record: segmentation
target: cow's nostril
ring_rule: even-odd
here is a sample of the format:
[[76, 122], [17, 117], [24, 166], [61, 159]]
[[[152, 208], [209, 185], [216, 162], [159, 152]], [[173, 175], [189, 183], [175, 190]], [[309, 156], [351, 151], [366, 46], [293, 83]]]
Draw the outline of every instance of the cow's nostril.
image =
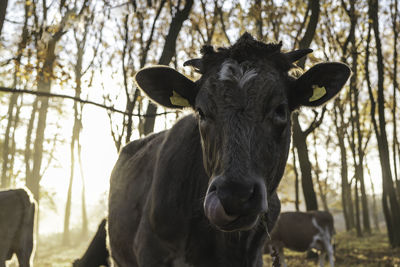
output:
[[217, 190], [217, 188], [215, 184], [213, 184], [215, 183], [211, 184], [208, 190], [208, 193], [210, 193]]
[[252, 189], [248, 190], [249, 191], [245, 193], [247, 194], [240, 197], [238, 197], [238, 200], [243, 203], [247, 202], [252, 199], [255, 193], [255, 191], [254, 186]]

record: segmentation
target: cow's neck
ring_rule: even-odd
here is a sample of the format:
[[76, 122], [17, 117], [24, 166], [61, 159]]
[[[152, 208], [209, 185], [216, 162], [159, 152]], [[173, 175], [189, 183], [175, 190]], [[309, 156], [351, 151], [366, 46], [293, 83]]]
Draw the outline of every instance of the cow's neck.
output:
[[221, 266], [234, 266], [259, 267], [263, 265], [261, 265], [262, 259], [262, 249], [264, 244], [267, 237], [267, 233], [262, 223], [255, 227], [255, 228], [249, 231], [229, 233], [224, 233], [225, 237], [225, 253], [222, 255], [225, 255], [226, 264]]
[[185, 261], [190, 265], [197, 266], [197, 262], [204, 262], [205, 257], [210, 259], [209, 267], [218, 262], [218, 266], [247, 267], [261, 267], [263, 245], [267, 236], [266, 230], [262, 223], [250, 231], [236, 232], [222, 232], [211, 226], [203, 211], [203, 202], [209, 180], [203, 165], [199, 131], [196, 119], [192, 116], [187, 116], [175, 124], [168, 132], [158, 156], [152, 189], [152, 194], [158, 197], [151, 200], [151, 206], [150, 220], [159, 237], [176, 249], [176, 253], [186, 257]]

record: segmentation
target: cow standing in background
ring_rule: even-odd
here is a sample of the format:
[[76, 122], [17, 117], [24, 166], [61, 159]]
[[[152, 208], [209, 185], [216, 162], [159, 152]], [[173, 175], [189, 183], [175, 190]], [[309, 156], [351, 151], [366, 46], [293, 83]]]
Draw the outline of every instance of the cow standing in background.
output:
[[96, 233], [83, 256], [79, 259], [75, 260], [72, 267], [95, 267], [104, 266], [108, 267], [109, 265], [108, 261], [109, 255], [106, 245], [106, 219], [103, 219], [100, 224]]
[[170, 67], [159, 66], [143, 69], [136, 74], [136, 82], [146, 95], [165, 107], [177, 109], [186, 106], [192, 108], [195, 113], [182, 118], [171, 129], [131, 142], [123, 148], [111, 175], [109, 200], [108, 231], [111, 256], [114, 264], [119, 267], [181, 267], [185, 266], [208, 267], [262, 267], [262, 254], [268, 231], [272, 229], [280, 212], [280, 203], [276, 191], [284, 171], [289, 151], [291, 134], [291, 113], [302, 106], [319, 106], [334, 97], [341, 89], [350, 75], [350, 69], [342, 63], [323, 63], [315, 65], [298, 78], [290, 76], [289, 70], [294, 67], [293, 63], [313, 50], [305, 49], [285, 53], [281, 52], [281, 44], [266, 44], [256, 40], [246, 32], [233, 46], [215, 50], [210, 46], [203, 46], [201, 58], [189, 60], [184, 64], [193, 67], [202, 75], [196, 83]]
[[302, 252], [312, 249], [320, 250], [319, 257], [320, 267], [324, 266], [325, 257], [327, 253], [331, 267], [334, 267], [334, 251], [332, 243], [334, 233], [335, 233], [333, 216], [329, 212], [323, 211], [309, 211], [307, 212], [285, 212], [281, 213], [271, 233], [271, 240], [267, 241], [265, 247], [265, 253], [272, 253], [274, 250], [279, 252], [280, 263], [284, 266], [286, 266], [284, 256], [283, 248], [287, 248], [295, 251]]
[[14, 253], [16, 254], [20, 267], [28, 267], [33, 266], [34, 246], [34, 230], [36, 205], [30, 192], [24, 189], [13, 189], [15, 190], [0, 191], [0, 267], [5, 267], [5, 261], [10, 260]]

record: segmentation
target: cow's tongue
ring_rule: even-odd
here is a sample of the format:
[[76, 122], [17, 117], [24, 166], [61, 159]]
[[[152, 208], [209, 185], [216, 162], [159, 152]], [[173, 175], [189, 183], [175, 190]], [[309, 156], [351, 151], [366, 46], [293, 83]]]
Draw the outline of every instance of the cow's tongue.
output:
[[237, 216], [228, 215], [222, 205], [222, 204], [217, 196], [216, 191], [214, 191], [207, 194], [204, 205], [204, 209], [206, 217], [210, 220], [210, 222], [218, 226], [223, 226], [233, 221], [239, 217]]

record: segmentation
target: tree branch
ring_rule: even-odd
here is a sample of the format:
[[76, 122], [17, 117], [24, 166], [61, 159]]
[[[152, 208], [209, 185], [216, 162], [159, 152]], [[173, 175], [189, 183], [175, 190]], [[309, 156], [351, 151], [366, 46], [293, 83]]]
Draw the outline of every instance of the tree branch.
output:
[[92, 105], [114, 112], [126, 115], [129, 115], [141, 117], [155, 117], [161, 115], [170, 114], [174, 114], [176, 111], [165, 112], [152, 114], [130, 114], [126, 112], [116, 109], [113, 107], [108, 106], [88, 100], [80, 99], [82, 98], [67, 95], [63, 94], [59, 94], [44, 92], [35, 91], [22, 89], [15, 89], [11, 88], [3, 87], [0, 86], [0, 92], [13, 93], [23, 93], [35, 95], [45, 97], [55, 97], [73, 100], [84, 104], [88, 104]]
[[304, 135], [307, 136], [317, 128], [320, 126], [323, 120], [325, 112], [326, 112], [326, 106], [324, 106], [322, 110], [321, 114], [318, 120], [317, 119], [318, 113], [315, 111], [314, 110], [315, 116], [314, 121], [312, 122], [308, 128], [304, 131]]

